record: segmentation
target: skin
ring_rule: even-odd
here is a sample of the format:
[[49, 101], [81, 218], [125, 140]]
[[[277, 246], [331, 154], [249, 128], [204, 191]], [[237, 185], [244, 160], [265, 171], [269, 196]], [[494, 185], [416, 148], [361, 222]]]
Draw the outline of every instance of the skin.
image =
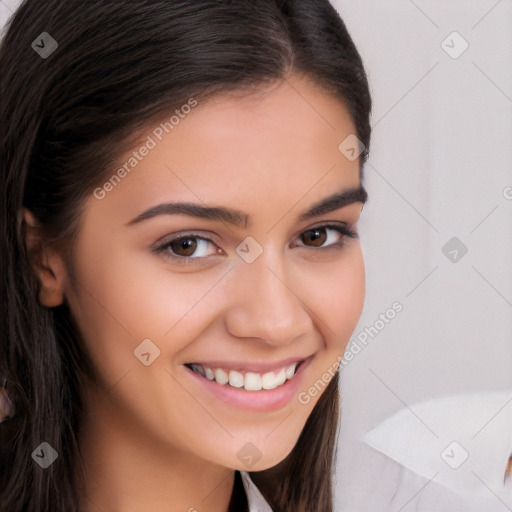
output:
[[[328, 245], [344, 239], [344, 248], [319, 248], [300, 237], [307, 230], [326, 223], [346, 223], [355, 230], [363, 207], [360, 201], [301, 223], [296, 220], [299, 214], [340, 189], [359, 186], [359, 160], [349, 161], [338, 149], [339, 143], [356, 130], [347, 110], [341, 102], [297, 74], [272, 86], [265, 95], [221, 96], [194, 108], [102, 201], [90, 196], [86, 202], [74, 255], [75, 281], [59, 253], [47, 247], [36, 270], [41, 283], [40, 302], [50, 308], [67, 301], [101, 378], [97, 384], [87, 383], [86, 414], [79, 435], [87, 472], [86, 490], [88, 511], [226, 511], [234, 482], [234, 469], [249, 470], [236, 454], [248, 441], [257, 446], [263, 456], [249, 471], [259, 471], [275, 466], [290, 453], [321, 392], [306, 405], [294, 400], [275, 412], [253, 412], [239, 409], [206, 394], [182, 366], [185, 362], [214, 360], [279, 361], [294, 356], [314, 355], [300, 390], [305, 391], [341, 356], [362, 313], [365, 291], [364, 263], [360, 242], [324, 228], [321, 244]], [[150, 206], [175, 200], [240, 209], [250, 215], [251, 225], [245, 228], [184, 215], [162, 215], [131, 226], [125, 225]], [[213, 240], [218, 247], [204, 241], [194, 254], [207, 255], [186, 266], [150, 249], [159, 240], [191, 229]], [[134, 350], [147, 337], [160, 348], [160, 356], [148, 367], [134, 357]], [[249, 235], [263, 247], [263, 253], [249, 265], [234, 250]], [[37, 225], [29, 211], [24, 214], [29, 227]]]

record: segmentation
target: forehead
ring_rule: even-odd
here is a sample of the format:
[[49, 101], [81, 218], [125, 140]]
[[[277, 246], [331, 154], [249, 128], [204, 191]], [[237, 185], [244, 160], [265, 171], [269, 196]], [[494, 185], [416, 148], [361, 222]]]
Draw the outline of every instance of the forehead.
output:
[[[136, 146], [120, 158], [112, 173], [123, 166], [126, 171], [121, 181], [110, 189], [102, 203], [115, 209], [118, 216], [125, 218], [128, 213], [123, 205], [129, 204], [131, 218], [144, 208], [160, 202], [178, 199], [184, 201], [226, 204], [248, 211], [252, 208], [261, 214], [261, 205], [275, 203], [291, 206], [309, 193], [311, 198], [304, 206], [319, 198], [345, 187], [357, 187], [359, 183], [359, 160], [349, 161], [338, 149], [339, 144], [348, 136], [355, 133], [354, 124], [346, 107], [339, 99], [327, 93], [307, 80], [296, 75], [274, 85], [262, 94], [226, 95], [217, 96], [203, 103], [198, 99], [195, 107], [183, 109], [178, 115], [171, 112], [145, 130]], [[151, 148], [141, 155], [143, 146]]]

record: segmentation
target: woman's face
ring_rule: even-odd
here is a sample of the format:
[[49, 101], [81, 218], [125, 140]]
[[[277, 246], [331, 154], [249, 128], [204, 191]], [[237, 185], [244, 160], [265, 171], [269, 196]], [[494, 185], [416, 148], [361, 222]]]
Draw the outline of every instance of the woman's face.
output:
[[[74, 257], [76, 280], [64, 279], [63, 291], [102, 381], [87, 388], [93, 405], [104, 400], [113, 428], [130, 428], [165, 451], [187, 453], [225, 467], [257, 471], [274, 466], [289, 454], [326, 385], [325, 372], [333, 372], [361, 314], [365, 291], [364, 264], [359, 240], [342, 233], [347, 228], [355, 230], [363, 206], [356, 193], [345, 203], [327, 202], [325, 207], [313, 208], [335, 195], [360, 187], [358, 159], [347, 159], [337, 146], [356, 130], [343, 103], [295, 75], [263, 96], [217, 97], [214, 101], [181, 110], [168, 134], [157, 122], [141, 139], [141, 144], [122, 158], [111, 174], [119, 177], [87, 199]], [[188, 203], [189, 211], [180, 213], [174, 203]], [[159, 205], [159, 212], [134, 220]], [[194, 362], [205, 377], [187, 367]], [[293, 378], [293, 362], [302, 362]], [[129, 161], [124, 174], [116, 171]], [[233, 384], [221, 384], [223, 377]]]

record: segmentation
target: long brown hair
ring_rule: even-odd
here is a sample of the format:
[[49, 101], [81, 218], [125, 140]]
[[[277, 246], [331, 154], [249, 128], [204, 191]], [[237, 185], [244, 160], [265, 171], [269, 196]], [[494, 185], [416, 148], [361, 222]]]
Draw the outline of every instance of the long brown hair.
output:
[[[0, 424], [1, 438], [7, 437], [0, 494], [0, 510], [11, 512], [79, 512], [80, 506], [77, 490], [80, 483], [80, 453], [76, 435], [82, 411], [81, 375], [95, 372], [66, 304], [55, 308], [43, 308], [38, 301], [38, 281], [33, 272], [19, 215], [22, 206], [30, 210], [42, 226], [41, 238], [70, 252], [79, 226], [84, 201], [107, 177], [113, 163], [132, 145], [134, 134], [193, 98], [200, 102], [219, 93], [264, 90], [292, 70], [301, 72], [345, 103], [351, 114], [358, 137], [366, 147], [361, 157], [360, 178], [370, 143], [371, 98], [362, 60], [342, 20], [328, 0], [129, 0], [25, 0], [10, 19], [0, 47], [0, 186], [3, 196], [0, 209], [1, 268], [0, 381], [6, 376], [6, 387], [16, 407], [15, 429], [12, 422]], [[339, 415], [338, 379], [336, 375], [320, 398], [291, 454], [275, 468], [253, 474], [275, 512], [328, 512], [333, 510], [332, 482]], [[30, 461], [32, 452], [44, 440], [60, 454], [56, 462], [44, 471]], [[5, 436], [6, 424], [14, 434]]]

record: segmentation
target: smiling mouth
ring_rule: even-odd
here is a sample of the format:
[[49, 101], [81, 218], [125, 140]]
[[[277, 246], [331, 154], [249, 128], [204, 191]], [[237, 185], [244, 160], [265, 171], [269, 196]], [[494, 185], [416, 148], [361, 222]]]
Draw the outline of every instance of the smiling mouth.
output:
[[220, 368], [214, 368], [204, 365], [196, 363], [188, 363], [184, 365], [204, 378], [229, 387], [238, 388], [243, 388], [248, 391], [252, 391], [269, 390], [277, 388], [283, 385], [289, 380], [293, 378], [299, 367], [303, 364], [305, 360], [295, 362], [276, 370], [263, 373], [249, 371], [245, 372]]

